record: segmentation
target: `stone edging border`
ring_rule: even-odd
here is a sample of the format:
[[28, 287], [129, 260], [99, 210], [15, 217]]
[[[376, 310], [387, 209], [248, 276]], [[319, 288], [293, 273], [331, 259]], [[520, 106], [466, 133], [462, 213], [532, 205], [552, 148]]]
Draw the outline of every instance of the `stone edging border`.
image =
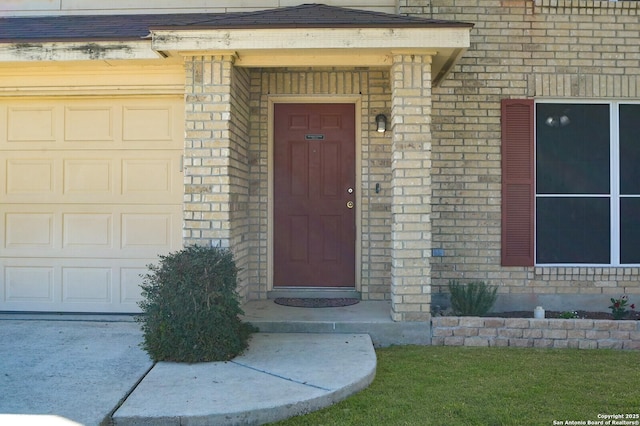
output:
[[494, 317], [462, 317], [445, 316], [441, 317], [433, 317], [431, 321], [432, 335], [432, 345], [439, 346], [500, 346], [554, 348], [602, 349], [633, 349], [640, 350], [640, 321], [614, 320], [502, 318]]

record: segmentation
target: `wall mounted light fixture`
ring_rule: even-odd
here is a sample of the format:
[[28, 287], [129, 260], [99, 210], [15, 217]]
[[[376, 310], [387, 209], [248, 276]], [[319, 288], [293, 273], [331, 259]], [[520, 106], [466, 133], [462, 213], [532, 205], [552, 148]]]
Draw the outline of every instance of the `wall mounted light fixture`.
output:
[[379, 114], [375, 117], [377, 132], [383, 133], [386, 131], [387, 123], [387, 117], [383, 114]]

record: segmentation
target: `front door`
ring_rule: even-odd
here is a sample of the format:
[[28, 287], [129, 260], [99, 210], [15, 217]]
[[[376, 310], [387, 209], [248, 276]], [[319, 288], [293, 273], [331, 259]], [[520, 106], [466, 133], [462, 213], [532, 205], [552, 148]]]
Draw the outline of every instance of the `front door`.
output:
[[274, 287], [355, 287], [355, 226], [356, 199], [355, 174], [355, 106], [351, 104], [275, 104], [274, 109]]

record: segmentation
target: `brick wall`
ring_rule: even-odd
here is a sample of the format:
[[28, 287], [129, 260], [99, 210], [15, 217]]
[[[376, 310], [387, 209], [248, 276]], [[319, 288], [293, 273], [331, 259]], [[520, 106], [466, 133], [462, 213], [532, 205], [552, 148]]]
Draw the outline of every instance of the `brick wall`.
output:
[[[395, 56], [392, 69], [232, 69], [232, 57], [198, 57], [187, 61], [187, 126], [185, 170], [185, 245], [205, 241], [227, 241], [239, 250], [249, 287], [242, 291], [250, 298], [265, 298], [267, 290], [268, 196], [268, 107], [270, 97], [285, 95], [346, 95], [360, 98], [362, 133], [360, 149], [362, 179], [359, 222], [361, 226], [361, 288], [364, 299], [391, 299], [399, 309], [393, 311], [394, 320], [427, 320], [433, 293], [442, 295], [449, 279], [484, 280], [500, 285], [502, 306], [513, 309], [532, 309], [542, 296], [566, 296], [561, 310], [582, 309], [587, 301], [605, 311], [610, 295], [640, 294], [640, 268], [606, 268], [500, 267], [500, 101], [505, 98], [636, 99], [640, 96], [640, 58], [636, 52], [640, 31], [637, 2], [531, 1], [509, 0], [398, 0], [399, 12], [474, 23], [471, 47], [440, 87], [430, 87], [428, 56]], [[394, 118], [393, 133], [378, 134], [373, 127], [373, 117], [381, 111]], [[444, 255], [432, 257], [431, 249], [441, 249]]]
[[567, 319], [486, 318], [480, 317], [433, 317], [432, 322], [432, 345], [457, 346], [505, 346], [551, 348], [608, 349], [640, 349], [640, 321], [630, 321]]
[[500, 266], [501, 203], [500, 184], [500, 100], [504, 98], [625, 99], [640, 99], [640, 59], [637, 46], [640, 39], [639, 3], [631, 1], [613, 2], [600, 1], [546, 0], [527, 1], [515, 0], [400, 0], [399, 12], [441, 19], [471, 22], [476, 25], [471, 34], [471, 46], [446, 80], [438, 87], [433, 88], [432, 157], [432, 177], [433, 199], [432, 224], [433, 248], [444, 249], [444, 256], [431, 258], [433, 293], [442, 293], [450, 279], [485, 280], [500, 286], [502, 308], [532, 308], [539, 302], [538, 295], [547, 297], [545, 304], [564, 300], [556, 309], [567, 310], [588, 307], [605, 311], [610, 297], [624, 293], [640, 295], [639, 268], [594, 268], [516, 267], [504, 268]]

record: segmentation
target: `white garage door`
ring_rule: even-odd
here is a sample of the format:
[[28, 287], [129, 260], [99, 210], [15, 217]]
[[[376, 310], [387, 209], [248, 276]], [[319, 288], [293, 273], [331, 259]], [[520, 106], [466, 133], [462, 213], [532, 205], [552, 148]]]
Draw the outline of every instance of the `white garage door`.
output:
[[137, 312], [139, 308], [141, 275], [147, 272], [146, 264], [157, 263], [158, 255], [181, 249], [182, 207], [182, 175], [180, 167], [183, 144], [183, 100], [177, 97], [148, 97], [144, 98], [75, 99], [39, 98], [0, 100], [0, 238], [1, 245], [0, 311], [99, 312]]

